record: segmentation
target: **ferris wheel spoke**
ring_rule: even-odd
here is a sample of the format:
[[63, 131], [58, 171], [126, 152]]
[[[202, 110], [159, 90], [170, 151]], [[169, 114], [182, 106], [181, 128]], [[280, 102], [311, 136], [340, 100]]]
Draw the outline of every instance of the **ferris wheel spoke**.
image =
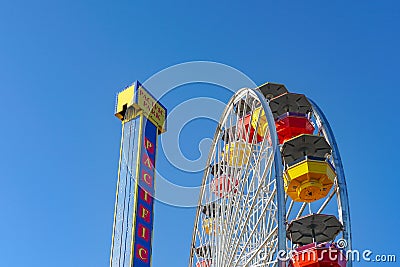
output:
[[[258, 246], [258, 247], [247, 260], [243, 266], [248, 266], [251, 261], [252, 260], [253, 260], [256, 255], [260, 252], [267, 242], [276, 235], [277, 231], [277, 225], [269, 234], [266, 238], [263, 243]], [[238, 266], [237, 265], [237, 264], [233, 266], [234, 267]]]
[[325, 200], [320, 207], [316, 213], [319, 214], [324, 211], [324, 210], [328, 204], [329, 204], [333, 197], [337, 194], [338, 190], [337, 186], [335, 184], [334, 187], [331, 193], [330, 194]]
[[[264, 218], [263, 215], [265, 215], [266, 212], [269, 206], [269, 204], [273, 199], [275, 196], [276, 191], [269, 198], [265, 206], [262, 210], [261, 216], [258, 219], [256, 223], [252, 228], [253, 228], [250, 234], [250, 236], [254, 236], [254, 233], [258, 230], [257, 227]], [[243, 253], [243, 252], [248, 246], [251, 240], [252, 239], [247, 239], [247, 241], [242, 248], [242, 252], [239, 255], [238, 259], [240, 259]], [[237, 247], [236, 250], [232, 251], [232, 252], [234, 255], [237, 251]]]
[[[240, 225], [236, 228], [231, 228], [231, 231], [233, 230], [233, 232], [231, 232], [227, 233], [232, 235], [229, 236], [236, 236], [239, 231], [240, 231], [239, 240], [241, 237], [244, 233], [244, 228], [247, 224], [250, 219], [250, 216], [243, 216], [246, 218], [244, 221], [240, 221], [243, 222], [238, 224]], [[248, 215], [252, 213], [256, 203], [255, 200], [255, 198], [247, 211], [246, 209]], [[248, 204], [250, 204], [246, 201], [249, 199], [249, 195], [248, 194], [245, 203], [242, 204], [243, 207], [247, 207]], [[260, 192], [261, 187], [258, 187], [255, 196], [257, 196]], [[265, 178], [267, 173], [261, 178], [262, 182]], [[236, 251], [239, 245], [238, 243], [234, 251]]]
[[273, 267], [277, 266], [278, 262], [277, 260], [273, 260], [275, 261], [271, 264], [273, 264], [272, 267]]
[[[248, 194], [245, 199], [244, 202], [240, 202], [244, 193], [245, 186], [244, 184], [248, 182], [247, 180], [249, 176], [247, 170], [246, 173], [246, 177], [238, 195], [236, 199], [238, 200], [234, 202], [235, 206], [234, 205], [235, 210], [234, 213], [230, 219], [234, 221], [235, 221], [241, 209], [239, 209], [239, 205], [246, 207], [251, 199], [250, 195]], [[253, 175], [253, 180], [249, 183], [252, 184], [258, 172], [256, 171]], [[228, 234], [232, 234], [232, 230], [235, 229], [233, 225], [231, 225], [231, 230]]]
[[292, 200], [291, 199], [286, 215], [286, 220], [288, 220], [288, 218], [289, 218], [294, 205], [294, 201]]
[[295, 218], [296, 218], [296, 219], [301, 217], [307, 205], [307, 204], [305, 201], [301, 206], [301, 207]]

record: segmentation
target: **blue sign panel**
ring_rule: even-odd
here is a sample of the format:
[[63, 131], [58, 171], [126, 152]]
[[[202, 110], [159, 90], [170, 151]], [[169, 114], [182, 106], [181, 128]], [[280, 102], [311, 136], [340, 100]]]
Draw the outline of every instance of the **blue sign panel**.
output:
[[156, 126], [145, 117], [143, 117], [141, 140], [139, 170], [137, 179], [137, 183], [135, 225], [133, 263], [132, 267], [143, 267], [151, 265], [151, 259], [152, 247], [151, 249], [153, 225], [154, 189], [155, 160], [156, 154], [156, 146], [158, 131]]

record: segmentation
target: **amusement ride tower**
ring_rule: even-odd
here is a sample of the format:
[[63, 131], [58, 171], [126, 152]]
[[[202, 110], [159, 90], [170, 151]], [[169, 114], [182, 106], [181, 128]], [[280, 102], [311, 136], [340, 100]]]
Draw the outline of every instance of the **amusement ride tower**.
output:
[[154, 196], [155, 190], [154, 185], [158, 135], [166, 131], [166, 120], [167, 112], [166, 108], [153, 97], [137, 80], [136, 82], [118, 94], [117, 99], [115, 115], [122, 123], [122, 132], [116, 196], [111, 250], [110, 267], [140, 267], [151, 266], [153, 218]]

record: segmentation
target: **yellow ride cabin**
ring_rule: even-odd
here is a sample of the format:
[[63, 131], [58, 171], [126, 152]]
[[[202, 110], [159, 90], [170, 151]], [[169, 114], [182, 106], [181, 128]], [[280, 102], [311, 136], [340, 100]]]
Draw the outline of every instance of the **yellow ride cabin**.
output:
[[295, 201], [302, 202], [313, 202], [326, 196], [332, 187], [336, 174], [332, 166], [326, 160], [315, 159], [311, 157], [306, 157], [305, 159], [288, 167], [284, 174], [284, 184], [286, 193]]

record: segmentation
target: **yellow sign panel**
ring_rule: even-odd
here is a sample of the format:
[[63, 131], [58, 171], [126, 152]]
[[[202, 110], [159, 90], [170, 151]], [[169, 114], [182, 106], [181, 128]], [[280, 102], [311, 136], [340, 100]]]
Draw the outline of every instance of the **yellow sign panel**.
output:
[[166, 121], [167, 111], [165, 107], [158, 101], [137, 81], [135, 83], [124, 90], [118, 94], [117, 99], [116, 107], [116, 111], [115, 115], [120, 119], [124, 121], [128, 121], [134, 118], [143, 113], [146, 118], [156, 125], [160, 132], [166, 132]]
[[166, 117], [166, 109], [151, 95], [146, 91], [143, 86], [139, 86], [139, 87], [137, 91], [137, 104], [147, 118], [155, 124], [161, 131], [165, 131], [164, 126], [165, 121]]

